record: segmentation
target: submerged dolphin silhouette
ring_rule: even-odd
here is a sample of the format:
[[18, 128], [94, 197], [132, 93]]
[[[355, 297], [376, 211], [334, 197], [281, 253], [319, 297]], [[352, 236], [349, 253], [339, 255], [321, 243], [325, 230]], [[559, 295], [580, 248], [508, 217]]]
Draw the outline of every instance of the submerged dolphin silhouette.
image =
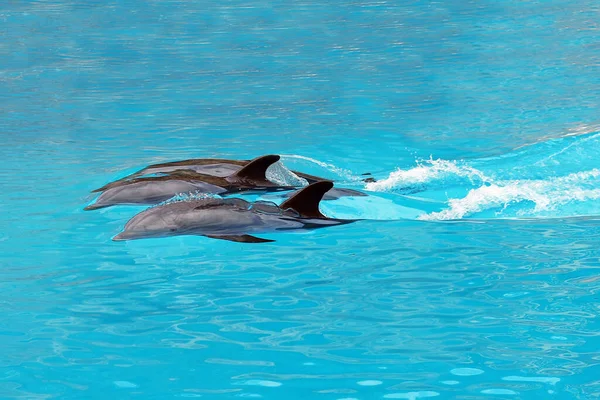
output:
[[[104, 186], [93, 191], [101, 193], [96, 202], [84, 208], [84, 210], [92, 210], [117, 205], [153, 205], [169, 199], [181, 193], [197, 192], [224, 195], [251, 190], [264, 191], [291, 190], [296, 187], [279, 185], [270, 181], [266, 177], [266, 169], [279, 160], [281, 156], [275, 155], [266, 155], [247, 162], [231, 160], [219, 160], [215, 159], [195, 160], [152, 165], [127, 177]], [[364, 193], [350, 189], [332, 189], [325, 199], [334, 199], [344, 196], [367, 196]], [[323, 179], [311, 175], [295, 172], [310, 182], [318, 181]], [[152, 173], [163, 173], [167, 175], [146, 177], [135, 177]]]
[[274, 241], [253, 236], [251, 234], [291, 230], [313, 229], [350, 223], [358, 220], [345, 220], [328, 218], [319, 211], [319, 204], [324, 194], [333, 187], [332, 181], [319, 181], [299, 190], [294, 195], [279, 206], [272, 203], [255, 202], [251, 203], [238, 198], [224, 199], [208, 199], [168, 203], [148, 209], [134, 216], [125, 226], [124, 230], [112, 239], [116, 241], [184, 235], [198, 235], [218, 239], [247, 243], [261, 243]]

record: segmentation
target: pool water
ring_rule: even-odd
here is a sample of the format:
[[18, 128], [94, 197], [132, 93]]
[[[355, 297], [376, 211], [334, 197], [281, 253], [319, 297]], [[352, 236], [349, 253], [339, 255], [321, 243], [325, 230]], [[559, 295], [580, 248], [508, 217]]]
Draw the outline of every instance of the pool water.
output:
[[[595, 398], [600, 396], [600, 246], [600, 7], [596, 1], [328, 1], [59, 1], [6, 1], [0, 4], [0, 179], [0, 399], [204, 398], [209, 399], [482, 399]], [[152, 163], [202, 157], [246, 159], [269, 153], [283, 155], [278, 170], [293, 169], [335, 180], [338, 186], [366, 191], [370, 196], [323, 202], [321, 209], [331, 217], [365, 219], [353, 224], [304, 232], [266, 234], [274, 243], [242, 244], [191, 236], [121, 242], [111, 240], [142, 207], [122, 206], [93, 211], [82, 211], [94, 198], [90, 191]], [[267, 193], [246, 198], [281, 202], [281, 197]], [[378, 182], [364, 183], [362, 173], [371, 173]]]

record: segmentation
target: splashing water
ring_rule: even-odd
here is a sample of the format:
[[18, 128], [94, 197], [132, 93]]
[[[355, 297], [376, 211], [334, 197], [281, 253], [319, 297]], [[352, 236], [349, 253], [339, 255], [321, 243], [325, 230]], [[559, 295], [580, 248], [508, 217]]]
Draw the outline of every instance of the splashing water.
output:
[[430, 159], [426, 161], [418, 161], [417, 167], [407, 170], [403, 170], [399, 169], [391, 173], [388, 178], [375, 182], [368, 183], [365, 188], [371, 191], [388, 191], [413, 185], [427, 183], [437, 180], [447, 179], [453, 176], [457, 177], [466, 178], [473, 182], [477, 181], [482, 182], [490, 181], [484, 173], [472, 167], [459, 165], [457, 161], [437, 160]]
[[172, 203], [181, 202], [209, 199], [222, 199], [222, 197], [216, 194], [202, 192], [196, 191], [197, 192], [184, 193], [180, 193], [169, 199], [150, 207], [151, 208], [160, 206]]
[[600, 205], [596, 204], [600, 196], [600, 171], [595, 167], [600, 147], [600, 134], [596, 131], [572, 134], [534, 144], [499, 157], [472, 160], [468, 163], [463, 161], [432, 159], [417, 162], [414, 168], [392, 171], [387, 178], [365, 185], [366, 190], [378, 192], [404, 194], [411, 188], [418, 187], [420, 197], [443, 203], [442, 209], [425, 211], [416, 219], [425, 220], [450, 220], [466, 218], [542, 218], [588, 216], [600, 214]]
[[[586, 188], [592, 184], [591, 180], [600, 177], [600, 170], [594, 170], [573, 174], [563, 177], [539, 181], [514, 181], [500, 182], [472, 190], [463, 198], [449, 200], [449, 208], [440, 212], [434, 212], [418, 217], [423, 220], [445, 220], [460, 219], [483, 211], [501, 207], [501, 210], [494, 215], [507, 218], [513, 215], [518, 217], [537, 216], [551, 217], [570, 216], [574, 213], [561, 211], [559, 207], [573, 203], [584, 202], [588, 200], [596, 200], [600, 198], [600, 189]], [[533, 209], [519, 208], [511, 213], [508, 207], [525, 202], [534, 204]], [[596, 212], [600, 212], [600, 206], [594, 208]]]
[[351, 171], [346, 169], [340, 168], [332, 164], [326, 163], [309, 157], [298, 155], [283, 155], [280, 157], [284, 158], [301, 160], [310, 162], [319, 166], [351, 182], [357, 182], [362, 181], [363, 178], [357, 175]]
[[266, 172], [266, 176], [268, 180], [279, 185], [286, 186], [298, 186], [303, 187], [308, 185], [308, 181], [298, 176], [288, 169], [279, 161], [269, 167]]

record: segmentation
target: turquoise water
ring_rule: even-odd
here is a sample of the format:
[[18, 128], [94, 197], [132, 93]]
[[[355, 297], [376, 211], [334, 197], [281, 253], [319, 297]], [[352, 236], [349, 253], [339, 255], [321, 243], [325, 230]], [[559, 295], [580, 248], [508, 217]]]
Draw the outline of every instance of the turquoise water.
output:
[[[600, 201], [600, 23], [600, 8], [595, 1], [286, 2], [234, 1], [9, 1], [0, 3], [0, 175], [3, 189], [0, 194], [0, 399], [204, 398], [329, 399], [514, 398], [596, 398], [600, 393], [600, 301]], [[339, 186], [365, 190], [371, 197], [326, 202], [321, 209], [330, 216], [367, 218], [358, 223], [304, 233], [269, 234], [274, 243], [245, 245], [199, 237], [178, 237], [116, 243], [111, 239], [141, 207], [117, 207], [90, 212], [82, 209], [95, 198], [89, 191], [151, 163], [201, 157], [250, 158], [267, 153], [281, 154], [285, 167], [334, 179]], [[359, 177], [370, 171], [379, 182], [366, 185]]]

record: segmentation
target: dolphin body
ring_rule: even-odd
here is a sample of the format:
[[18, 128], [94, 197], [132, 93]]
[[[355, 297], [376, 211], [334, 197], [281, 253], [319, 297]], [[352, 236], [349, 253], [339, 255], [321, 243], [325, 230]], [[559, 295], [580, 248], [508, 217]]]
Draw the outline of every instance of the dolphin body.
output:
[[294, 187], [275, 184], [266, 178], [266, 169], [281, 158], [277, 155], [268, 155], [254, 159], [236, 172], [224, 177], [200, 173], [189, 170], [177, 170], [165, 175], [130, 179], [108, 187], [98, 198], [94, 204], [87, 206], [84, 210], [90, 210], [123, 204], [140, 205], [157, 204], [181, 193], [206, 193], [223, 195], [252, 190], [264, 191], [287, 190], [294, 189]]
[[[264, 192], [296, 189], [292, 186], [281, 186], [266, 179], [266, 169], [279, 160], [281, 156], [275, 155], [266, 155], [247, 162], [243, 161], [211, 159], [187, 160], [176, 162], [151, 165], [129, 176], [106, 185], [92, 192], [102, 192], [94, 203], [83, 209], [92, 210], [118, 205], [153, 205], [167, 200], [181, 193], [206, 193], [222, 195], [248, 191], [259, 191]], [[344, 196], [367, 196], [364, 193], [350, 189], [333, 189], [325, 199], [334, 199]], [[323, 180], [318, 177], [297, 172], [293, 172], [312, 183]], [[165, 174], [158, 176], [144, 176], [148, 174]]]
[[319, 181], [299, 190], [279, 206], [272, 203], [259, 202], [251, 203], [238, 198], [222, 199], [208, 199], [173, 202], [150, 208], [134, 216], [125, 226], [124, 230], [112, 239], [117, 241], [185, 235], [197, 235], [236, 242], [251, 243], [261, 243], [274, 241], [253, 236], [253, 234], [281, 231], [313, 229], [351, 223], [358, 220], [345, 220], [328, 218], [319, 211], [319, 204], [325, 193], [333, 188], [332, 181]]
[[[243, 168], [257, 159], [252, 160], [209, 159], [193, 159], [155, 164], [150, 165], [136, 172], [125, 177], [107, 184], [100, 188], [91, 192], [102, 192], [114, 187], [127, 184], [127, 181], [147, 175], [178, 173], [195, 173], [220, 177], [225, 177], [237, 173]], [[296, 171], [290, 171], [305, 179], [310, 183], [323, 180], [322, 178]]]
[[[113, 187], [125, 184], [127, 181], [147, 175], [158, 174], [167, 174], [175, 172], [189, 172], [215, 176], [220, 177], [225, 177], [237, 173], [244, 167], [255, 160], [207, 159], [189, 159], [178, 161], [153, 164], [125, 177], [107, 184], [100, 188], [94, 190], [91, 192], [103, 192]], [[323, 178], [292, 170], [291, 172], [311, 183], [327, 180]], [[375, 182], [374, 178], [370, 177], [363, 180], [366, 182]], [[371, 175], [369, 172], [362, 175]]]

